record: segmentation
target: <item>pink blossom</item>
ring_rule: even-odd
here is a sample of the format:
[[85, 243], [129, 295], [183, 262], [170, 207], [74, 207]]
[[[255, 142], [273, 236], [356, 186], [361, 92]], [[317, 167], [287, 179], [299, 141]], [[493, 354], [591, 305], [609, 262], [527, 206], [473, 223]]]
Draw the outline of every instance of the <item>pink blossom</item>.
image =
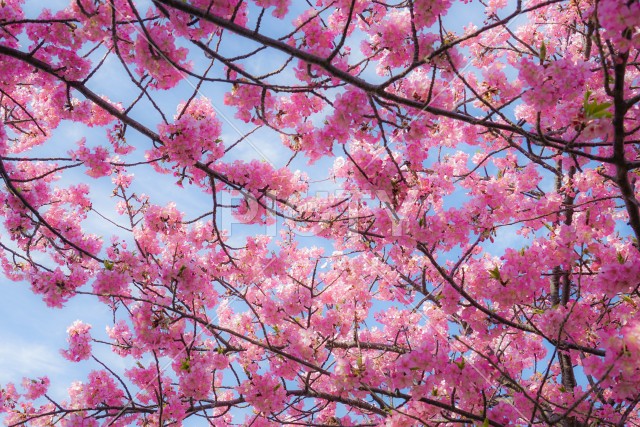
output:
[[108, 158], [109, 152], [103, 147], [99, 146], [92, 150], [85, 146], [86, 140], [83, 138], [78, 144], [80, 149], [70, 152], [73, 158], [83, 162], [88, 168], [86, 174], [94, 178], [109, 175], [111, 172], [111, 166], [109, 163]]
[[88, 359], [91, 355], [91, 341], [92, 339], [89, 333], [91, 326], [77, 319], [68, 329], [67, 328], [69, 348], [68, 350], [62, 350], [61, 353], [66, 359], [75, 362]]
[[47, 391], [50, 384], [50, 381], [48, 377], [43, 377], [36, 379], [32, 379], [24, 378], [22, 382], [22, 386], [26, 391], [24, 397], [31, 400], [34, 400], [44, 395]]

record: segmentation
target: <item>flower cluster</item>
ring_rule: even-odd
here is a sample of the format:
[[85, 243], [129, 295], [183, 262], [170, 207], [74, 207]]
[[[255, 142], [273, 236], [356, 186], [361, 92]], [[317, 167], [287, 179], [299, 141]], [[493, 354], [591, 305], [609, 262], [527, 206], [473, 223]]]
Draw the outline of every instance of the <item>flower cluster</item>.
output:
[[163, 138], [163, 146], [158, 150], [161, 154], [166, 156], [170, 162], [174, 163], [178, 167], [190, 166], [201, 161], [207, 163], [213, 162], [224, 156], [224, 146], [220, 140], [221, 126], [214, 109], [209, 100], [202, 98], [192, 100], [189, 104], [180, 104], [174, 123], [159, 125], [159, 131]]
[[69, 344], [69, 349], [61, 351], [61, 354], [67, 359], [74, 362], [77, 362], [88, 359], [91, 355], [92, 348], [91, 347], [91, 336], [89, 332], [92, 326], [81, 321], [77, 320], [67, 329], [68, 337], [67, 341]]

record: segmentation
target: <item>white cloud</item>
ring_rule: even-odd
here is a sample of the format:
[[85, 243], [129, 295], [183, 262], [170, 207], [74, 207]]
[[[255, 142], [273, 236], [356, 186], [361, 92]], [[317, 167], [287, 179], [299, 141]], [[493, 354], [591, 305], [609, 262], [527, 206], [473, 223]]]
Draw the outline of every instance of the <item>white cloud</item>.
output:
[[30, 340], [17, 340], [14, 338], [7, 340], [2, 337], [3, 344], [0, 347], [0, 385], [9, 382], [19, 383], [23, 377], [55, 376], [63, 371], [65, 362], [59, 355], [57, 350], [49, 346], [35, 343]]

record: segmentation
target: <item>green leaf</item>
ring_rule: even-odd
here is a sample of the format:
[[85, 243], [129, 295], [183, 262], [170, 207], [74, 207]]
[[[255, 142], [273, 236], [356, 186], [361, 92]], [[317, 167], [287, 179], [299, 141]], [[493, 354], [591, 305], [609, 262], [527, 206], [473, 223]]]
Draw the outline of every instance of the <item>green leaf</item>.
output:
[[180, 277], [182, 277], [183, 272], [187, 269], [186, 265], [182, 265], [180, 268], [177, 276]]
[[626, 295], [622, 295], [621, 298], [624, 301], [636, 307], [636, 303], [635, 302], [630, 296]]
[[483, 422], [483, 427], [487, 427], [491, 424], [489, 424], [489, 419], [487, 418], [485, 418]]
[[620, 264], [624, 264], [626, 260], [626, 258], [619, 252], [617, 252], [617, 260]]
[[114, 264], [113, 262], [107, 259], [106, 258], [103, 262], [105, 269], [110, 271], [113, 270]]
[[593, 104], [589, 104], [589, 111], [586, 116], [598, 119], [603, 118], [612, 118], [613, 114], [607, 110], [613, 103], [607, 102], [599, 104], [594, 102]]
[[539, 54], [540, 64], [544, 63], [544, 62], [546, 58], [547, 51], [546, 49], [546, 45], [543, 40], [541, 43], [541, 45], [539, 50]]
[[500, 272], [498, 267], [497, 266], [493, 268], [494, 269], [488, 271], [491, 277], [492, 278], [496, 280], [501, 280], [501, 277]]
[[583, 105], [584, 114], [586, 118], [591, 119], [596, 119], [609, 118], [613, 117], [612, 113], [607, 110], [613, 105], [609, 102], [600, 103], [595, 100], [591, 102], [591, 91], [587, 91], [584, 98]]

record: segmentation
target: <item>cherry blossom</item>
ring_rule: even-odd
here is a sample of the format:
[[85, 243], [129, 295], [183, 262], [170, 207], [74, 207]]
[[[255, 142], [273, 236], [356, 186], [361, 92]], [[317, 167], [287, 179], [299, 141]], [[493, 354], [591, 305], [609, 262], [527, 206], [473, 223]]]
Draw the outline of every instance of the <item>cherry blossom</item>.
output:
[[402, 426], [425, 425], [632, 425], [640, 422], [640, 278], [640, 71], [640, 4], [614, 0], [445, 1], [417, 0], [403, 2], [251, 0], [70, 1], [68, 5], [45, 8], [18, 0], [0, 1], [0, 110], [4, 121], [0, 131], [0, 262], [3, 274], [58, 311], [79, 300], [107, 320], [80, 319], [67, 328], [67, 343], [52, 336], [74, 379], [65, 384], [59, 373], [22, 365], [20, 376], [0, 385], [0, 412], [6, 425], [123, 426], [213, 425]]

